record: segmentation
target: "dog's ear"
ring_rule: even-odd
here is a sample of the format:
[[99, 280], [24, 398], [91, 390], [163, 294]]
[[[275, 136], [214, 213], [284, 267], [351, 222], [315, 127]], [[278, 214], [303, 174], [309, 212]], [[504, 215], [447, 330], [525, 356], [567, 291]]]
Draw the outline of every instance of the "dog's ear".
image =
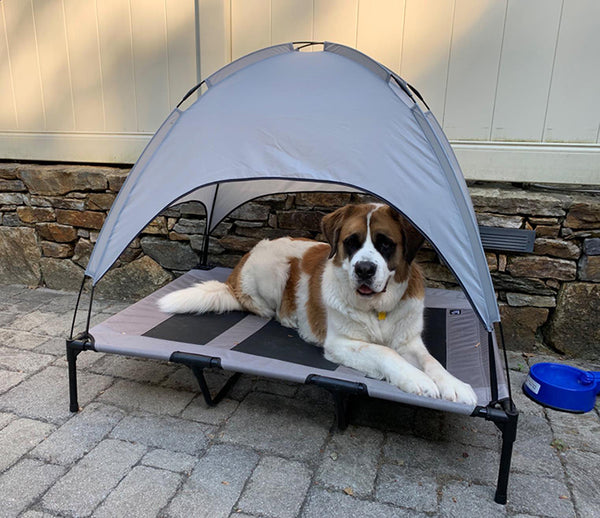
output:
[[331, 248], [329, 259], [333, 258], [337, 254], [339, 236], [344, 220], [348, 215], [352, 209], [352, 206], [345, 206], [323, 217], [321, 224], [321, 228], [324, 235]]
[[411, 263], [414, 259], [417, 253], [423, 244], [424, 238], [420, 232], [402, 216], [400, 216], [400, 224], [402, 229], [404, 244], [404, 256], [407, 262]]
[[406, 218], [391, 207], [387, 206], [388, 212], [392, 219], [398, 223], [403, 237], [403, 252], [405, 260], [409, 263], [413, 261], [418, 251], [421, 247], [424, 241], [424, 237], [422, 235]]

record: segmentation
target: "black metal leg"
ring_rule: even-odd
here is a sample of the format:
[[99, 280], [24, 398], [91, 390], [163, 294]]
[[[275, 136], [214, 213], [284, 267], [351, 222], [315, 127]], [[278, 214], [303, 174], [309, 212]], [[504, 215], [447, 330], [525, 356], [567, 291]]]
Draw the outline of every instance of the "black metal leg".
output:
[[498, 424], [502, 432], [502, 445], [499, 472], [496, 492], [494, 502], [505, 505], [507, 501], [507, 492], [512, 456], [513, 447], [516, 437], [518, 414], [514, 409], [507, 411], [508, 421], [500, 424]]
[[69, 393], [70, 403], [69, 408], [71, 412], [79, 412], [78, 395], [77, 386], [76, 363], [77, 357], [80, 351], [71, 347], [69, 341], [67, 341], [67, 352], [66, 350], [68, 364], [69, 386]]
[[205, 401], [208, 406], [214, 406], [220, 402], [239, 379], [242, 373], [234, 373], [225, 383], [216, 395], [215, 397], [212, 397], [204, 376], [204, 368], [193, 365], [190, 367], [198, 382]]
[[334, 400], [337, 426], [338, 430], [345, 430], [349, 424], [350, 404], [350, 396], [359, 394], [368, 395], [366, 384], [353, 382], [312, 374], [306, 377], [305, 384], [313, 384], [325, 389], [331, 394]]
[[334, 398], [337, 427], [341, 432], [346, 429], [349, 423], [350, 417], [350, 406], [349, 404], [350, 400], [350, 396], [346, 393], [340, 391], [336, 391], [332, 390], [330, 392]]
[[77, 382], [76, 361], [79, 353], [85, 350], [95, 350], [94, 342], [94, 337], [86, 332], [78, 335], [74, 338], [66, 339], [66, 353], [68, 365], [69, 385], [69, 396], [70, 400], [69, 407], [71, 412], [79, 412]]

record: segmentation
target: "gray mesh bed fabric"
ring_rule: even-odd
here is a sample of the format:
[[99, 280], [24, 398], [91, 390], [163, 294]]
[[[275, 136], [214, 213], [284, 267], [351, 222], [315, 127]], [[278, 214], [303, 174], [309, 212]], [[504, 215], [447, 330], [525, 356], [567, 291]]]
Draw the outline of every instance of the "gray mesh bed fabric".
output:
[[[95, 351], [164, 360], [168, 361], [175, 352], [195, 354], [220, 358], [222, 368], [226, 370], [302, 383], [312, 374], [366, 385], [369, 396], [418, 406], [470, 415], [475, 408], [467, 405], [408, 394], [386, 382], [368, 378], [356, 370], [335, 364], [325, 359], [320, 348], [307, 343], [300, 339], [294, 330], [282, 327], [277, 322], [246, 313], [235, 312], [218, 315], [173, 315], [162, 313], [156, 305], [158, 299], [168, 293], [205, 280], [214, 279], [224, 281], [231, 270], [224, 268], [215, 268], [211, 270], [193, 270], [178, 278], [166, 286], [89, 330], [95, 341]], [[486, 406], [491, 399], [487, 342], [487, 332], [461, 291], [427, 289], [424, 340], [431, 352], [453, 374], [472, 386], [478, 396], [478, 405]], [[497, 367], [499, 398], [509, 397], [504, 372]], [[496, 365], [501, 367], [502, 363], [497, 356]]]

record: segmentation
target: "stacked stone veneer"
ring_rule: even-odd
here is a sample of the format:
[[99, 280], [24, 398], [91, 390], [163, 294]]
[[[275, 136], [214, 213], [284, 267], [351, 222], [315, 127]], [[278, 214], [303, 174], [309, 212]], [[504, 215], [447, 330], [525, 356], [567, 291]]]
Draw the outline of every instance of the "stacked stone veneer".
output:
[[[600, 197], [566, 191], [529, 190], [510, 186], [473, 185], [470, 190], [480, 224], [516, 228], [533, 228], [536, 232], [535, 251], [531, 254], [485, 253], [499, 298], [507, 344], [512, 349], [529, 350], [543, 344], [569, 354], [600, 359]], [[128, 173], [127, 169], [87, 166], [39, 165], [0, 163], [0, 282], [42, 285], [57, 289], [78, 290], [90, 254], [107, 213]], [[205, 210], [198, 204], [187, 203], [163, 212], [127, 247], [116, 264], [98, 285], [98, 292], [112, 297], [129, 298], [145, 295], [199, 263]], [[261, 239], [288, 235], [320, 238], [320, 221], [323, 215], [346, 203], [362, 201], [360, 195], [307, 193], [268, 196], [240, 207], [218, 226], [210, 240], [210, 263], [232, 267], [242, 255]], [[454, 278], [438, 259], [434, 251], [426, 246], [418, 257], [431, 286], [456, 287]]]

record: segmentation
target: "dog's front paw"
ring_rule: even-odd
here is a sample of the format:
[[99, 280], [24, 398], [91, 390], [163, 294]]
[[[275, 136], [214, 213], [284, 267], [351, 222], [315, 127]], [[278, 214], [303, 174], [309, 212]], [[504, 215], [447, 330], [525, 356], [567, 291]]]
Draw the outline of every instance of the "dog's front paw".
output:
[[448, 374], [439, 380], [436, 380], [439, 390], [443, 399], [473, 406], [477, 405], [477, 396], [470, 385], [461, 381], [453, 376]]
[[390, 376], [390, 382], [405, 392], [433, 398], [440, 398], [440, 392], [438, 387], [432, 379], [421, 371], [411, 366], [406, 366]]

